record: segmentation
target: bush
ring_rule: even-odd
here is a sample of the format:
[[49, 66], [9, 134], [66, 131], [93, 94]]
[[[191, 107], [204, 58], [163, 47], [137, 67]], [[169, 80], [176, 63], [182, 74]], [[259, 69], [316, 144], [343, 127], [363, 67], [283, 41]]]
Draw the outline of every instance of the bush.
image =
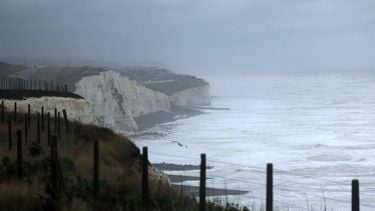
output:
[[43, 148], [40, 144], [36, 143], [31, 143], [28, 147], [28, 154], [32, 157], [38, 157], [44, 154], [44, 152]]

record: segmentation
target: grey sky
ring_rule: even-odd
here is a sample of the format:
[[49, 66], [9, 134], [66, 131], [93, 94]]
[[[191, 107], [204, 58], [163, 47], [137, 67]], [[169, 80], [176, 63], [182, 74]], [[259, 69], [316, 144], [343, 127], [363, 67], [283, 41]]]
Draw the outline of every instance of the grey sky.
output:
[[228, 73], [242, 73], [258, 71], [305, 71], [351, 69], [375, 69], [375, 0], [191, 0], [55, 0], [0, 0], [0, 56], [54, 57], [59, 58], [74, 58], [110, 60], [123, 64], [132, 61], [144, 60], [161, 61], [180, 72], [195, 73], [206, 75], [219, 72]]

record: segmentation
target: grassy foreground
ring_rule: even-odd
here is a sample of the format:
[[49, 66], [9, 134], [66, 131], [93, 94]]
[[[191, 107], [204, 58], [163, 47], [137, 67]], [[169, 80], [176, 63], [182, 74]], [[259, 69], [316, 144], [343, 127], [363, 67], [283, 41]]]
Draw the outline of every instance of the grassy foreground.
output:
[[[24, 174], [22, 179], [17, 179], [16, 160], [16, 129], [24, 130], [23, 114], [20, 114], [17, 123], [13, 122], [12, 135], [13, 141], [12, 150], [8, 150], [8, 121], [0, 122], [0, 210], [121, 210], [142, 210], [141, 196], [141, 165], [141, 156], [138, 148], [127, 138], [113, 133], [111, 130], [90, 125], [84, 125], [76, 123], [70, 123], [71, 129], [69, 133], [62, 129], [61, 139], [58, 143], [58, 151], [62, 174], [66, 189], [56, 197], [56, 193], [51, 191], [50, 176], [50, 149], [47, 143], [47, 128], [42, 133], [40, 145], [36, 143], [37, 124], [34, 115], [28, 130], [28, 143], [23, 145], [24, 162], [23, 160]], [[150, 168], [150, 183], [151, 210], [198, 210], [198, 205], [195, 199], [181, 194], [175, 190], [157, 173]], [[93, 170], [93, 143], [97, 139], [100, 143], [100, 196], [94, 201], [93, 196], [92, 174]], [[232, 206], [223, 207], [209, 202], [207, 210], [240, 210]], [[52, 123], [52, 133], [54, 128]]]

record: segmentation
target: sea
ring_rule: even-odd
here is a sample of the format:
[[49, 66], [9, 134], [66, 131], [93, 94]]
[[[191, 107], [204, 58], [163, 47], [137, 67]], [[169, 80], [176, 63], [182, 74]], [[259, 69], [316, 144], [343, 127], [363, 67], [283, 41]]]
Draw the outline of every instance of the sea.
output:
[[[243, 76], [224, 76], [207, 78], [211, 85], [212, 99], [212, 108], [228, 108], [228, 110], [215, 110], [203, 109], [204, 114], [188, 118], [181, 118], [175, 121], [159, 125], [149, 129], [133, 139], [139, 147], [147, 146], [149, 150], [149, 158], [152, 163], [166, 163], [199, 165], [201, 152], [207, 155], [207, 165], [213, 167], [207, 171], [207, 187], [231, 189], [248, 191], [248, 194], [210, 197], [210, 200], [237, 204], [258, 210], [264, 209], [266, 182], [266, 163], [273, 163], [274, 206], [275, 210], [351, 210], [351, 187], [352, 179], [359, 179], [361, 210], [375, 210], [375, 73], [367, 72], [321, 72], [319, 73], [285, 73], [251, 74]], [[165, 173], [189, 176], [199, 176], [199, 169], [190, 171], [169, 171]], [[199, 185], [199, 181], [184, 181], [185, 185]]]

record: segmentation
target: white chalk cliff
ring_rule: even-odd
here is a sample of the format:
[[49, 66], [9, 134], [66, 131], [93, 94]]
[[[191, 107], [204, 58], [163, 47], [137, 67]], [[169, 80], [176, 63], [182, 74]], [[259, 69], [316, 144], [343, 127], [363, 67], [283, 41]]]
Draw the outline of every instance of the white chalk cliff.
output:
[[92, 113], [96, 123], [98, 125], [110, 128], [119, 133], [132, 133], [137, 132], [138, 128], [134, 118], [140, 116], [160, 111], [168, 111], [170, 107], [169, 97], [165, 94], [148, 88], [132, 80], [125, 76], [120, 75], [120, 73], [115, 71], [104, 71], [96, 75], [84, 77], [75, 85], [76, 87], [75, 93], [85, 98], [90, 104]]
[[168, 96], [171, 104], [177, 106], [188, 106], [209, 105], [211, 104], [210, 99], [210, 89], [209, 85], [205, 85], [207, 86], [202, 86], [189, 88], [181, 91], [176, 92]]

